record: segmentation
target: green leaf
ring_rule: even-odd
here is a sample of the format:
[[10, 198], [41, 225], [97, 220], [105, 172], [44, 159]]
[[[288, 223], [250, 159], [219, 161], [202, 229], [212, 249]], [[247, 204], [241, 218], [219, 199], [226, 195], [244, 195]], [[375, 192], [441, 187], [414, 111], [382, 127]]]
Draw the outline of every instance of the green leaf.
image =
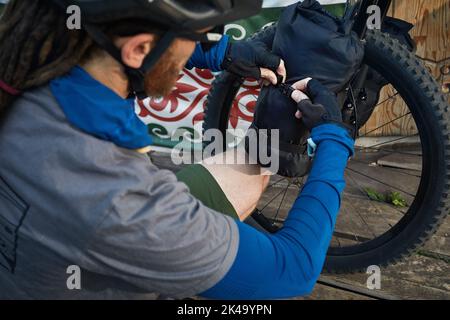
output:
[[397, 207], [405, 207], [407, 206], [407, 202], [406, 201], [399, 192], [392, 192], [388, 195], [388, 199], [390, 203]]
[[386, 200], [386, 196], [378, 192], [371, 188], [364, 188], [364, 190], [367, 194], [370, 199], [374, 201], [385, 202]]
[[406, 201], [399, 192], [391, 192], [381, 193], [371, 188], [367, 187], [368, 188], [364, 188], [364, 190], [369, 198], [374, 201], [380, 202], [384, 202], [390, 204], [391, 204], [397, 207], [404, 207], [408, 206]]

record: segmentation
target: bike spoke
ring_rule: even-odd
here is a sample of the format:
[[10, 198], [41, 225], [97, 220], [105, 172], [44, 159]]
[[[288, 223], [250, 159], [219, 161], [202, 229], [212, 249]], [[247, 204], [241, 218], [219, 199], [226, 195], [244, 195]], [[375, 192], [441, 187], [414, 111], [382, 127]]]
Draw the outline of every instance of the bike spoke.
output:
[[367, 242], [371, 240], [370, 238], [364, 237], [359, 235], [353, 234], [344, 233], [344, 232], [335, 231], [335, 232], [336, 233], [332, 234], [338, 238], [345, 239], [353, 241], [360, 243]]
[[389, 171], [393, 173], [396, 173], [412, 177], [421, 179], [422, 176], [417, 174], [407, 173], [409, 172], [404, 172], [405, 169], [401, 169], [391, 168], [386, 166], [382, 166], [383, 168], [384, 169]]
[[411, 114], [411, 112], [409, 112], [405, 114], [384, 124], [374, 129], [373, 129], [361, 136], [359, 137], [362, 138], [368, 136], [369, 134], [374, 132], [397, 121]]
[[415, 153], [394, 150], [388, 149], [379, 148], [377, 147], [381, 146], [395, 142], [418, 136], [416, 133], [415, 135], [411, 135], [393, 139], [391, 140], [376, 144], [366, 147], [357, 148], [359, 151], [370, 150], [384, 151], [385, 152], [399, 154], [417, 156], [417, 154]]
[[[417, 178], [421, 178], [421, 175], [418, 175], [402, 171], [400, 171], [405, 169], [400, 169], [396, 170], [396, 169], [384, 166], [382, 166], [383, 169], [391, 172], [400, 174]], [[353, 159], [350, 160], [353, 162], [360, 163], [365, 165], [369, 165], [370, 164], [363, 161], [359, 160], [353, 158]]]
[[259, 210], [262, 211], [266, 208], [278, 197], [285, 191], [283, 190], [282, 190], [270, 200], [269, 201], [265, 206], [264, 205], [262, 209]]
[[282, 198], [280, 202], [275, 216], [274, 219], [278, 219], [276, 218], [278, 217], [281, 206], [282, 205], [285, 198], [287, 192], [291, 183], [289, 182], [286, 188]]
[[[375, 238], [377, 236], [374, 232], [373, 230], [365, 220], [362, 216], [358, 209], [354, 207], [353, 203], [350, 200], [350, 205], [354, 208], [357, 214], [363, 222], [368, 228], [369, 230]], [[350, 179], [352, 179], [355, 184], [359, 190], [360, 192], [364, 193], [364, 192], [357, 182], [356, 182], [354, 178], [349, 175]], [[371, 202], [369, 202], [372, 207], [376, 210]]]
[[397, 190], [414, 198], [416, 196], [412, 194], [399, 188], [397, 188], [384, 182], [380, 180], [363, 173], [356, 170], [350, 168], [350, 167], [346, 168], [350, 171], [375, 181], [388, 187], [392, 189]]
[[396, 91], [393, 95], [389, 95], [387, 96], [389, 97], [384, 100], [376, 104], [378, 105], [374, 106], [377, 107], [392, 99], [398, 95], [400, 94], [397, 92]]
[[[396, 154], [413, 156], [417, 156], [417, 153], [408, 152], [402, 151], [400, 151], [389, 149], [378, 148], [370, 146], [369, 147], [365, 147], [359, 148], [360, 147], [355, 147], [355, 149], [361, 152], [363, 152], [366, 150], [370, 150], [386, 152], [390, 154]], [[385, 143], [391, 143], [392, 141], [389, 141]], [[392, 140], [394, 141], [396, 140]]]
[[[372, 208], [374, 208], [376, 212], [378, 212], [376, 207], [372, 204], [372, 199], [370, 199], [370, 198], [360, 185], [352, 176], [351, 178], [355, 183], [360, 192], [364, 195], [369, 202]], [[392, 226], [387, 220], [383, 215], [384, 220], [392, 229]], [[405, 214], [399, 210], [397, 208], [395, 209], [399, 211], [403, 214]]]
[[276, 185], [285, 180], [287, 180], [287, 178], [283, 178], [285, 177], [282, 178], [279, 180], [268, 186], [267, 189], [268, 189]]
[[372, 112], [381, 105], [392, 99], [398, 95], [400, 94], [397, 92], [391, 96], [389, 96], [384, 100], [376, 104], [373, 108], [374, 109], [369, 109], [364, 111], [364, 112], [359, 114], [359, 118], [366, 116], [369, 112]]

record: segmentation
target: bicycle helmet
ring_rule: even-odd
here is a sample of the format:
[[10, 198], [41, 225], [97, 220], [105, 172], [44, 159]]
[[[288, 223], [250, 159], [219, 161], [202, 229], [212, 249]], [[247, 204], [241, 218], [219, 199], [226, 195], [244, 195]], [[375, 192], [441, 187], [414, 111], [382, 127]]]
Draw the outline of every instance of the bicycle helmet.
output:
[[[155, 64], [172, 43], [175, 38], [186, 38], [200, 42], [214, 42], [220, 40], [220, 35], [214, 34], [200, 34], [196, 31], [221, 25], [256, 14], [261, 10], [263, 0], [135, 0], [51, 0], [65, 11], [70, 5], [75, 5], [80, 8], [82, 16], [82, 27], [96, 43], [110, 54], [123, 65], [129, 78], [132, 90], [137, 97], [141, 99], [146, 97], [144, 89], [144, 76]], [[141, 68], [135, 69], [124, 65], [121, 58], [121, 52], [97, 25], [117, 22], [127, 19], [136, 19], [153, 24], [164, 31], [155, 47], [146, 58]]]

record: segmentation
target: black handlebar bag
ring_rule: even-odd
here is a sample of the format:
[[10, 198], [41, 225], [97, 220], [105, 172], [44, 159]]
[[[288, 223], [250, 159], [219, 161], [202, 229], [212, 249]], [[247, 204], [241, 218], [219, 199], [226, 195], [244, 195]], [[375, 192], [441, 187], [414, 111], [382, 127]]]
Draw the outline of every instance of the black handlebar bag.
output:
[[272, 51], [284, 59], [288, 73], [288, 81], [293, 83], [306, 77], [313, 77], [336, 93], [342, 90], [361, 65], [364, 53], [363, 45], [359, 38], [352, 30], [352, 22], [349, 18], [340, 19], [330, 14], [315, 0], [306, 0], [286, 8], [280, 17], [272, 46]]
[[[306, 0], [285, 8], [271, 37], [266, 34], [260, 40], [256, 37], [253, 41], [260, 41], [264, 39], [266, 45], [285, 61], [287, 73], [287, 83], [292, 84], [299, 80], [309, 77], [314, 78], [336, 93], [342, 90], [348, 83], [361, 65], [364, 54], [364, 47], [362, 42], [352, 30], [352, 21], [347, 18], [340, 19], [331, 15], [316, 0]], [[270, 148], [271, 154], [278, 153], [280, 168], [278, 174], [289, 177], [303, 176], [308, 168], [309, 159], [305, 153], [304, 141], [308, 131], [303, 127], [301, 120], [295, 118], [297, 107], [294, 101], [282, 93], [279, 88], [272, 86], [263, 88], [258, 99], [252, 128], [256, 130], [263, 129], [280, 129], [280, 149]], [[270, 133], [268, 142], [270, 146]]]

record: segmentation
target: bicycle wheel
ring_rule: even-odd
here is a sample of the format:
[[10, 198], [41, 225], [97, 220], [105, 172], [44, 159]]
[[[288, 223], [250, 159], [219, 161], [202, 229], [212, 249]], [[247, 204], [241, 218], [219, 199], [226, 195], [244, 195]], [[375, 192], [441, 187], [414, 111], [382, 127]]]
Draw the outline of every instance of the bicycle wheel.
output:
[[[372, 113], [373, 108], [357, 116], [358, 105], [356, 105], [356, 117], [369, 125], [361, 127], [356, 144], [356, 155], [350, 161], [345, 174], [347, 185], [343, 195], [341, 209], [326, 259], [325, 270], [329, 272], [348, 272], [366, 269], [370, 265], [384, 265], [393, 263], [417, 250], [427, 241], [447, 215], [449, 209], [450, 165], [449, 112], [447, 102], [435, 81], [419, 60], [396, 40], [378, 31], [370, 31], [367, 36], [366, 54], [364, 63], [384, 78], [387, 84], [382, 90], [375, 108], [377, 112]], [[259, 89], [257, 84], [247, 82], [228, 73], [223, 73], [216, 80], [208, 98], [203, 129], [218, 129], [226, 136], [232, 135], [239, 141], [244, 135], [245, 130], [250, 125]], [[267, 231], [274, 232], [281, 227], [286, 216], [307, 177], [291, 179], [274, 176], [258, 207], [257, 220]], [[236, 138], [235, 127], [244, 129]], [[385, 121], [380, 115], [389, 115]], [[394, 104], [402, 108], [391, 109]], [[234, 147], [234, 142], [226, 147]]]

